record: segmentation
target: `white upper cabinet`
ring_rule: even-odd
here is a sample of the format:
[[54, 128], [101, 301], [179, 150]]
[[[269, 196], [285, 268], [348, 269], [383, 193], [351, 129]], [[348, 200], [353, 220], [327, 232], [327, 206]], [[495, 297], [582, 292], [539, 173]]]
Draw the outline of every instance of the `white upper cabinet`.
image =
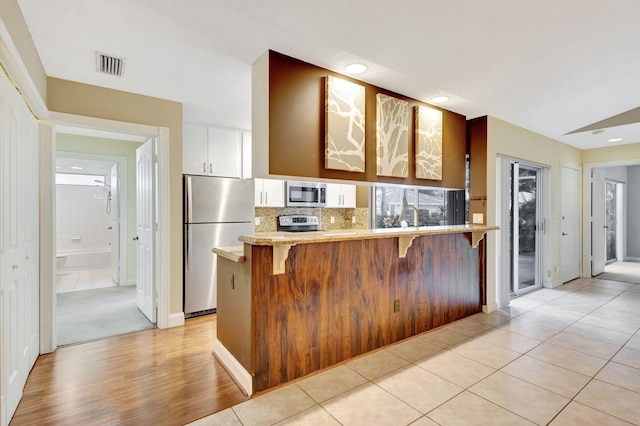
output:
[[242, 132], [235, 130], [224, 129], [209, 127], [208, 132], [209, 175], [215, 176], [241, 178], [242, 176]]
[[284, 190], [285, 186], [283, 180], [265, 179], [255, 179], [255, 207], [284, 207], [285, 203]]
[[199, 124], [183, 123], [183, 173], [187, 174], [242, 178], [242, 164], [243, 142], [242, 132], [237, 130], [217, 128]]
[[356, 186], [349, 184], [327, 184], [327, 202], [326, 207], [331, 208], [356, 208]]
[[209, 161], [208, 152], [207, 127], [203, 125], [199, 125], [183, 123], [183, 174], [208, 175], [208, 165]]

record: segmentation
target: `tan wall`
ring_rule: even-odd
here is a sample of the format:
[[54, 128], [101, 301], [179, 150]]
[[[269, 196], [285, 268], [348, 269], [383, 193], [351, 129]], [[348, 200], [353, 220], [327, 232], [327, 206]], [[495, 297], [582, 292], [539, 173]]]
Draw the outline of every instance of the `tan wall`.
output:
[[9, 33], [11, 38], [17, 49], [41, 97], [46, 103], [47, 77], [38, 54], [17, 2], [17, 0], [0, 0], [0, 16]]
[[126, 157], [127, 195], [127, 281], [136, 280], [137, 264], [136, 242], [132, 239], [137, 235], [136, 216], [136, 149], [142, 144], [136, 142], [107, 139], [85, 136], [62, 134], [56, 134], [56, 147], [57, 151], [80, 153], [85, 153]]
[[[582, 151], [578, 149], [513, 125], [493, 117], [488, 117], [487, 136], [487, 209], [487, 221], [489, 225], [499, 225], [496, 187], [497, 183], [496, 161], [498, 155], [506, 156], [543, 165], [549, 166], [549, 181], [548, 186], [550, 203], [545, 217], [550, 238], [549, 245], [550, 251], [548, 261], [550, 270], [542, 270], [544, 281], [559, 282], [561, 273], [555, 271], [555, 266], [560, 265], [561, 243], [561, 234], [560, 227], [555, 228], [554, 223], [560, 223], [561, 218], [560, 203], [560, 172], [562, 162], [578, 166], [582, 165]], [[496, 239], [500, 233], [496, 232], [489, 237], [487, 247], [487, 293], [488, 304], [491, 299], [489, 292], [490, 285], [498, 283], [497, 266], [497, 261], [500, 257], [497, 248]]]
[[629, 161], [635, 159], [640, 159], [640, 143], [630, 144], [614, 146], [615, 147], [591, 149], [582, 151], [582, 164], [618, 161]]
[[49, 77], [47, 81], [48, 89], [47, 103], [50, 111], [60, 112], [72, 114], [169, 128], [170, 137], [169, 158], [170, 179], [169, 190], [170, 215], [171, 265], [171, 283], [169, 308], [171, 313], [182, 312], [183, 281], [182, 260], [183, 253], [182, 224], [182, 105], [176, 102], [108, 89]]

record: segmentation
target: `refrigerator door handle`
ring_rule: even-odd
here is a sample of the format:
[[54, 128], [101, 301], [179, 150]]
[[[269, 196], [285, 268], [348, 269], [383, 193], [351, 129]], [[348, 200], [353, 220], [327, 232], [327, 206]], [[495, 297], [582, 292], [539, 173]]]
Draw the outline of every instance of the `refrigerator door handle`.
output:
[[191, 271], [190, 258], [191, 246], [193, 241], [192, 228], [189, 224], [186, 224], [187, 232], [186, 232], [185, 257], [186, 269]]
[[188, 223], [192, 222], [192, 216], [191, 218], [192, 212], [192, 186], [191, 177], [187, 175], [186, 180], [186, 194], [185, 219], [184, 219], [186, 223]]

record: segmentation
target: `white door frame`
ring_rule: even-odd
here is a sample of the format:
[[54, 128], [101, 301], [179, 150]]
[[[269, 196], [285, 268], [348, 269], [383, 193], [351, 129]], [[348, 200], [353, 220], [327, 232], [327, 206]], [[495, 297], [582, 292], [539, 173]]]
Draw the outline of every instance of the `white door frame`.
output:
[[69, 158], [88, 159], [103, 161], [109, 161], [118, 164], [118, 173], [121, 184], [120, 187], [120, 199], [118, 205], [120, 220], [120, 227], [118, 237], [119, 247], [119, 258], [120, 268], [119, 275], [120, 285], [128, 285], [127, 278], [127, 229], [128, 225], [127, 220], [127, 179], [130, 179], [127, 175], [127, 158], [123, 156], [107, 155], [80, 152], [62, 151], [56, 151], [55, 157]]
[[[510, 216], [507, 212], [510, 198], [510, 187], [508, 183], [510, 174], [510, 162], [514, 161], [540, 168], [539, 195], [540, 204], [539, 225], [543, 230], [539, 235], [539, 247], [542, 252], [540, 257], [539, 274], [542, 287], [553, 288], [557, 286], [544, 271], [549, 271], [551, 265], [549, 224], [550, 210], [550, 166], [532, 161], [504, 155], [496, 154], [496, 223], [500, 224], [502, 231], [496, 242], [497, 259], [509, 258], [509, 250], [511, 242], [508, 230], [510, 225]], [[508, 305], [510, 300], [510, 266], [508, 262], [499, 261], [496, 265], [496, 295], [498, 306], [502, 308]]]
[[[156, 282], [158, 298], [158, 328], [167, 328], [170, 324], [169, 306], [170, 286], [169, 280], [171, 268], [170, 255], [170, 246], [169, 200], [167, 196], [169, 185], [169, 169], [168, 165], [169, 151], [169, 132], [168, 128], [89, 117], [63, 113], [50, 112], [50, 118], [54, 125], [62, 125], [150, 137], [158, 137], [160, 149], [158, 155], [158, 163], [159, 175], [157, 181], [159, 198], [157, 202], [159, 207], [159, 241], [158, 245], [160, 261], [158, 266]], [[41, 348], [42, 353], [52, 352], [57, 347], [55, 327], [55, 263], [52, 269], [42, 271], [41, 282], [42, 286], [41, 297], [41, 341], [48, 345]], [[42, 206], [42, 215], [55, 217], [55, 197], [47, 192], [55, 190], [54, 185], [42, 187], [43, 196], [52, 200], [48, 205]], [[46, 152], [42, 152], [43, 157], [55, 158], [55, 131], [51, 133]], [[55, 239], [49, 242], [54, 248]], [[46, 237], [55, 238], [54, 234]]]
[[640, 158], [635, 158], [631, 159], [619, 160], [593, 163], [583, 163], [583, 172], [582, 195], [583, 199], [582, 218], [583, 229], [582, 248], [582, 277], [591, 277], [591, 231], [590, 227], [585, 225], [591, 222], [591, 207], [592, 203], [591, 192], [591, 181], [592, 169], [604, 167], [629, 166], [633, 166], [640, 165]]

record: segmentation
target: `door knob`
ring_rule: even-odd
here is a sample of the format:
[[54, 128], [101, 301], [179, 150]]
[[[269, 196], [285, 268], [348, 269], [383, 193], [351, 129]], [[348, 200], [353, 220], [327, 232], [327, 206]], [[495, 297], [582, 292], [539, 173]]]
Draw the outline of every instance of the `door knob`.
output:
[[110, 226], [106, 229], [111, 230], [114, 228], [111, 226]]
[[138, 241], [140, 239], [138, 238], [140, 237], [136, 236], [132, 238], [134, 241]]
[[562, 236], [566, 236], [569, 234], [562, 232]]

